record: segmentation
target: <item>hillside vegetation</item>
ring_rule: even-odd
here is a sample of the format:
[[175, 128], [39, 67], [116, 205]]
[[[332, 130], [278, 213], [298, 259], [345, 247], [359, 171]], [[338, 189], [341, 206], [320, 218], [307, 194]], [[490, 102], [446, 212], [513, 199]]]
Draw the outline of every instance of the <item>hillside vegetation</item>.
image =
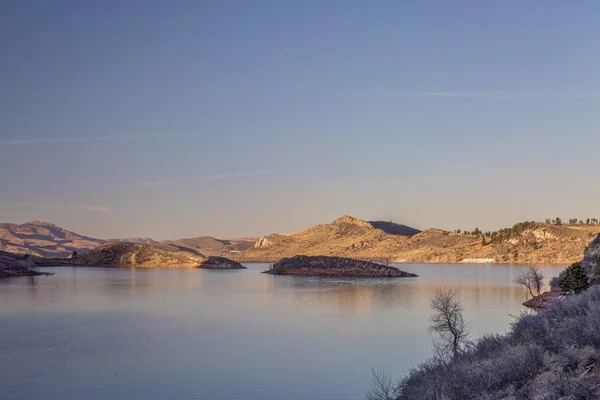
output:
[[582, 294], [571, 296], [554, 304], [544, 312], [521, 316], [513, 325], [509, 333], [505, 335], [488, 335], [478, 340], [466, 351], [448, 363], [432, 359], [413, 369], [396, 387], [396, 400], [468, 400], [472, 399], [541, 400], [600, 399], [600, 287], [596, 286]]

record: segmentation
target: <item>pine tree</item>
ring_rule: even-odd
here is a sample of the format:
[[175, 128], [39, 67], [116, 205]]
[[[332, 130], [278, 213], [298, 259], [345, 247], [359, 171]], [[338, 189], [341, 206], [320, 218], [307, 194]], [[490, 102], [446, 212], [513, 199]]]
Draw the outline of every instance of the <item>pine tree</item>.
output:
[[589, 288], [589, 280], [587, 276], [586, 272], [583, 268], [579, 263], [575, 263], [567, 268], [565, 276], [559, 281], [559, 287], [562, 291], [566, 293], [571, 292], [579, 293]]

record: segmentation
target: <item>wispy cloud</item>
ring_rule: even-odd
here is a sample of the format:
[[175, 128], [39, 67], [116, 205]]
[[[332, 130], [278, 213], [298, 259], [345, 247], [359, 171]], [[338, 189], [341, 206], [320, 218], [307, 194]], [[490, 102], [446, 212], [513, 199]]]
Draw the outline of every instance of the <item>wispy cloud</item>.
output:
[[50, 208], [68, 208], [97, 213], [107, 213], [111, 212], [110, 208], [104, 206], [84, 204], [9, 204], [4, 207], [13, 208], [34, 208], [32, 209], [41, 208], [47, 209]]
[[207, 176], [194, 179], [196, 181], [202, 181], [222, 179], [232, 178], [237, 177], [252, 176], [263, 175], [267, 173], [267, 171], [257, 171], [253, 172], [240, 172], [224, 174], [215, 175], [211, 176]]
[[458, 91], [450, 91], [448, 92], [429, 92], [415, 93], [416, 95], [430, 97], [470, 98], [476, 98], [498, 100], [506, 100], [511, 98], [504, 93], [488, 92], [480, 92]]
[[405, 92], [400, 94], [407, 96], [450, 98], [472, 98], [494, 100], [506, 100], [528, 98], [593, 98], [600, 97], [600, 91], [595, 91], [591, 90], [587, 91], [551, 90], [500, 90], [496, 91], [492, 90], [459, 90], [457, 91], [433, 91], [411, 92]]
[[3, 140], [0, 141], [0, 146], [7, 146], [30, 145], [41, 144], [64, 143], [89, 142], [100, 141], [107, 141], [128, 140], [137, 139], [156, 138], [182, 136], [188, 135], [191, 133], [181, 132], [164, 132], [162, 133], [133, 134], [114, 136], [94, 136], [47, 138], [31, 138], [25, 139]]
[[248, 172], [237, 172], [224, 174], [220, 174], [193, 178], [185, 180], [181, 179], [148, 181], [126, 184], [121, 185], [118, 187], [155, 187], [178, 183], [197, 182], [207, 181], [214, 180], [226, 179], [238, 177], [245, 177], [263, 175], [267, 173], [267, 171], [252, 171]]
[[119, 185], [119, 187], [151, 187], [160, 186], [176, 182], [176, 180], [157, 180], [155, 181], [148, 181], [133, 183]]

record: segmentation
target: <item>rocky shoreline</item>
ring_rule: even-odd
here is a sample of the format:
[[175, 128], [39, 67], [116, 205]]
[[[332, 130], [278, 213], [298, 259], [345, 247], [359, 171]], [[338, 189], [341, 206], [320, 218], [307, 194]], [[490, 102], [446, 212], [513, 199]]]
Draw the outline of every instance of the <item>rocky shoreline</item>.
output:
[[527, 307], [537, 309], [543, 309], [547, 308], [555, 302], [560, 299], [566, 297], [557, 289], [552, 289], [549, 291], [547, 291], [526, 301], [522, 304]]
[[41, 272], [27, 268], [20, 269], [14, 268], [8, 268], [4, 269], [0, 269], [0, 279], [13, 277], [34, 276], [45, 276], [52, 275], [51, 273]]
[[394, 267], [387, 266], [371, 262], [346, 258], [323, 256], [297, 256], [289, 258], [285, 258], [272, 265], [272, 268], [263, 272], [268, 274], [279, 275], [312, 276], [339, 277], [383, 277], [387, 278], [406, 277], [417, 277], [417, 275], [400, 270]]

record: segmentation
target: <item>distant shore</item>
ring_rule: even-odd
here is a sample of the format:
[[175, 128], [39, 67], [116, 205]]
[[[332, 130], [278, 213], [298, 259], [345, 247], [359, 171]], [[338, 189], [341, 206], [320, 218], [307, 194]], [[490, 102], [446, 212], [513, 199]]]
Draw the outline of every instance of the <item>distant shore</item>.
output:
[[43, 272], [38, 271], [30, 269], [21, 269], [10, 268], [6, 269], [0, 269], [0, 279], [15, 277], [32, 276], [37, 276], [52, 275], [51, 273]]

